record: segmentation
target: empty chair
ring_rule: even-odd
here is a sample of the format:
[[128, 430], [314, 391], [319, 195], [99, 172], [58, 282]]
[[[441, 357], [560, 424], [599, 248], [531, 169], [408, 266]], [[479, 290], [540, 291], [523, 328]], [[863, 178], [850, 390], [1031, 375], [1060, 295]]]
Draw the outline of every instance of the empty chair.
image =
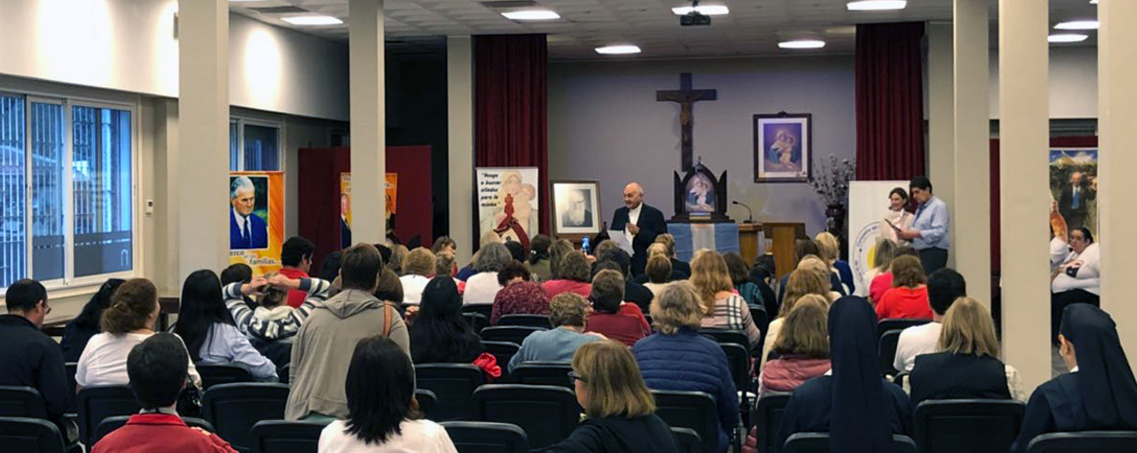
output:
[[480, 335], [483, 341], [496, 341], [511, 342], [519, 345], [523, 343], [524, 339], [533, 332], [547, 330], [543, 328], [527, 326], [493, 326], [482, 329]]
[[1137, 451], [1137, 431], [1084, 431], [1082, 432], [1059, 432], [1040, 435], [1031, 440], [1028, 447], [1028, 453], [1101, 453], [1130, 452]]
[[433, 391], [425, 389], [415, 389], [415, 396], [417, 403], [418, 401], [419, 410], [425, 419], [434, 421], [439, 418], [439, 409], [437, 397]]
[[514, 355], [518, 353], [520, 349], [520, 345], [516, 343], [497, 341], [481, 341], [486, 352], [494, 356], [499, 366], [501, 366], [503, 373], [507, 372], [507, 366]]
[[688, 428], [673, 427], [671, 430], [674, 437], [680, 453], [703, 453], [703, 443], [697, 432], [692, 429]]
[[249, 437], [253, 453], [316, 453], [321, 432], [326, 427], [325, 423], [302, 421], [269, 420], [257, 422], [250, 431]]
[[763, 453], [774, 453], [780, 451], [781, 446], [777, 442], [778, 433], [782, 416], [792, 394], [788, 393], [769, 393], [759, 398], [751, 413], [751, 419], [757, 428], [758, 450]]
[[288, 385], [275, 383], [231, 383], [214, 385], [207, 390], [202, 398], [202, 416], [218, 429], [216, 433], [239, 451], [248, 451], [251, 447], [248, 437], [251, 427], [259, 421], [284, 419], [289, 390]]
[[526, 453], [529, 449], [527, 436], [525, 431], [516, 425], [507, 423], [455, 421], [441, 423], [445, 428], [451, 440], [459, 453]]
[[430, 390], [435, 393], [439, 402], [438, 415], [438, 421], [462, 419], [468, 419], [472, 413], [471, 395], [485, 380], [484, 375], [480, 368], [471, 364], [421, 364], [415, 366], [415, 371], [417, 387]]
[[560, 386], [572, 389], [573, 385], [568, 375], [572, 369], [570, 363], [564, 362], [530, 361], [518, 365], [512, 372], [511, 377], [513, 381], [521, 384], [538, 385], [553, 385]]
[[214, 385], [241, 382], [250, 382], [254, 381], [252, 374], [245, 368], [237, 364], [231, 363], [221, 363], [217, 364], [197, 364], [195, 366], [202, 379], [202, 387], [207, 390]]
[[562, 387], [552, 386], [513, 384], [489, 384], [479, 388], [473, 393], [474, 417], [478, 420], [516, 424], [527, 433], [530, 448], [539, 449], [556, 443], [568, 437], [579, 423], [581, 410], [572, 391]]
[[47, 417], [45, 402], [39, 391], [32, 387], [20, 386], [0, 386], [0, 416], [9, 417], [21, 417], [38, 418], [43, 419]]
[[58, 429], [53, 423], [39, 418], [19, 417], [0, 417], [0, 445], [4, 445], [2, 451], [17, 453], [64, 453], [66, 449], [63, 439]]
[[736, 330], [712, 329], [703, 329], [698, 332], [709, 337], [710, 337], [718, 343], [726, 343], [737, 344], [749, 351], [749, 340], [744, 332]]
[[472, 312], [463, 312], [463, 318], [474, 332], [479, 332], [490, 324], [488, 318], [480, 313]]
[[880, 336], [879, 340], [878, 353], [880, 368], [883, 374], [892, 375], [898, 372], [893, 366], [895, 356], [898, 342], [902, 330], [895, 329], [886, 332]]
[[716, 451], [718, 447], [719, 429], [719, 421], [717, 407], [713, 398], [706, 393], [693, 391], [675, 391], [651, 390], [657, 405], [656, 415], [664, 420], [670, 427], [691, 428], [702, 438], [704, 451], [711, 452]]
[[[122, 415], [120, 416], [108, 417], [101, 422], [96, 429], [92, 441], [92, 446], [104, 437], [112, 432], [125, 425], [131, 417], [131, 415]], [[182, 421], [188, 426], [201, 428], [213, 433], [217, 432], [213, 425], [207, 421], [203, 419], [192, 417], [182, 417]]]
[[130, 388], [126, 386], [85, 387], [78, 393], [77, 400], [78, 422], [80, 434], [80, 440], [87, 445], [93, 445], [91, 438], [99, 424], [106, 418], [114, 416], [136, 414], [141, 408]]
[[752, 304], [748, 306], [752, 319], [756, 326], [760, 331], [760, 338], [758, 346], [755, 349], [755, 354], [759, 354], [763, 350], [765, 338], [769, 325], [769, 315], [763, 306]]
[[[827, 453], [830, 451], [829, 446], [829, 437], [828, 433], [796, 433], [789, 437], [782, 449], [782, 453]], [[917, 447], [915, 443], [911, 438], [901, 435], [893, 435], [893, 453], [917, 453]]]
[[891, 318], [878, 321], [877, 328], [877, 332], [878, 336], [882, 336], [887, 332], [893, 330], [902, 330], [909, 327], [925, 324], [932, 321], [929, 319], [920, 319], [898, 318]]
[[[744, 403], [747, 401], [747, 393], [754, 389], [751, 387], [750, 363], [750, 355], [748, 350], [744, 347], [740, 345], [732, 343], [718, 343], [726, 355], [736, 389], [742, 393]], [[744, 407], [749, 406], [744, 404]]]
[[476, 313], [485, 317], [488, 322], [492, 314], [493, 303], [470, 303], [462, 305], [462, 313]]
[[538, 327], [546, 329], [552, 328], [548, 315], [522, 314], [510, 314], [501, 316], [497, 324], [499, 326], [523, 326]]
[[1007, 452], [1017, 436], [1022, 423], [1025, 406], [1016, 400], [997, 400], [963, 399], [961, 400], [927, 400], [918, 405], [915, 412], [915, 438], [923, 453], [954, 452]]

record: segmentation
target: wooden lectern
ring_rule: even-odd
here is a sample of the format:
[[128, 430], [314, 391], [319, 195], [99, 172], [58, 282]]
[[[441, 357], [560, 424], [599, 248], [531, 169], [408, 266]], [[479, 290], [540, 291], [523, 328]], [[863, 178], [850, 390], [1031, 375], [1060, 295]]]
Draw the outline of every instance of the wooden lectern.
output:
[[738, 224], [739, 232], [739, 242], [740, 254], [745, 262], [749, 265], [753, 265], [758, 255], [758, 249], [759, 233], [763, 231], [763, 225], [758, 223], [747, 223], [743, 222]]
[[762, 224], [762, 230], [767, 238], [772, 240], [772, 253], [774, 257], [776, 266], [776, 275], [779, 280], [786, 274], [792, 271], [796, 266], [794, 259], [796, 240], [801, 239], [809, 239], [805, 232], [805, 225], [800, 222], [767, 222]]

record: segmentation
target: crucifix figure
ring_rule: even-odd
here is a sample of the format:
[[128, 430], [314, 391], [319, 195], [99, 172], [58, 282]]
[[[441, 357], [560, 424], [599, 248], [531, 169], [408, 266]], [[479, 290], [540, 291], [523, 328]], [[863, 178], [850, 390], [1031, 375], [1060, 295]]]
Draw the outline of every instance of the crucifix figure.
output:
[[713, 89], [701, 90], [692, 89], [692, 75], [688, 73], [680, 73], [680, 90], [665, 90], [657, 91], [657, 102], [675, 102], [680, 104], [681, 108], [680, 122], [681, 126], [681, 169], [685, 172], [690, 170], [692, 166], [693, 146], [692, 127], [693, 117], [692, 108], [694, 103], [700, 101], [713, 101], [717, 99], [717, 91]]

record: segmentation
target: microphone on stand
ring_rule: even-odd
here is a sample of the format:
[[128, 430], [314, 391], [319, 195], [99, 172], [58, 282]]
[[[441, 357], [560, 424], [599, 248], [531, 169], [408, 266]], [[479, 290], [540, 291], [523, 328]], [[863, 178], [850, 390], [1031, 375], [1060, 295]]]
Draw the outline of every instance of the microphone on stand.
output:
[[748, 213], [748, 219], [742, 223], [750, 224], [754, 223], [752, 212], [751, 208], [747, 205], [736, 200], [732, 200], [732, 204], [741, 206], [747, 209]]

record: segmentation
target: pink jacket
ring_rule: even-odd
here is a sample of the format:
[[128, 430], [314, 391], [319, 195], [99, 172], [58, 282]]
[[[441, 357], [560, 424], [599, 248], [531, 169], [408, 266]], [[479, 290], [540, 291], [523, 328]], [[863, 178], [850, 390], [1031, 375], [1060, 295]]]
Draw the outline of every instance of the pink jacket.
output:
[[759, 381], [759, 397], [769, 392], [791, 392], [807, 380], [824, 374], [831, 369], [830, 359], [801, 358], [789, 356], [770, 361], [763, 366]]

